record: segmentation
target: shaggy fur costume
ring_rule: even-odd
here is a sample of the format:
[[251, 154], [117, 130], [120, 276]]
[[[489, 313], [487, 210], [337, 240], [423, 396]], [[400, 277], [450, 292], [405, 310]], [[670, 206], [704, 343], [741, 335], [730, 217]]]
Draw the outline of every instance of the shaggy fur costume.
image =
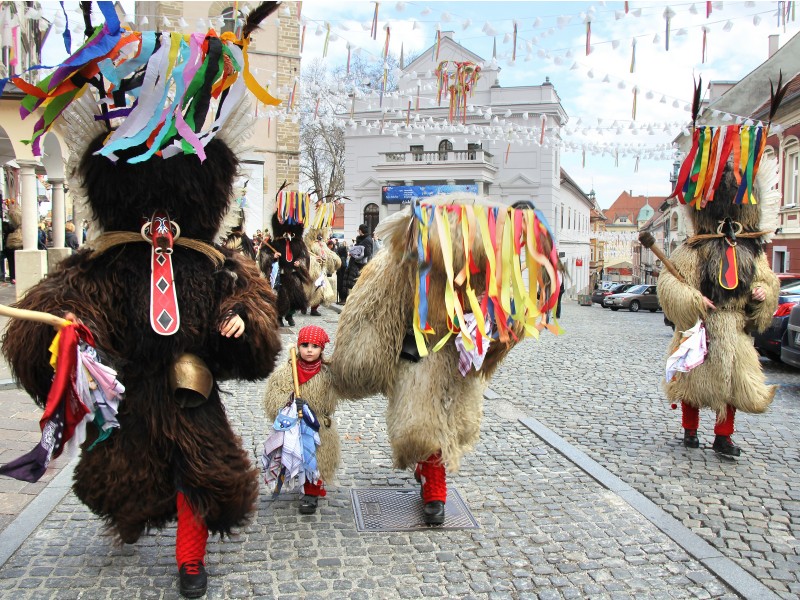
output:
[[[320, 423], [320, 445], [317, 449], [317, 462], [322, 480], [327, 483], [333, 480], [340, 461], [340, 441], [333, 415], [337, 407], [337, 392], [333, 385], [331, 371], [324, 361], [319, 372], [299, 387], [301, 397], [310, 406]], [[267, 380], [264, 398], [264, 407], [268, 425], [271, 426], [280, 410], [285, 406], [294, 389], [291, 363], [287, 362], [276, 369]]]
[[[453, 338], [442, 348], [415, 363], [400, 358], [404, 337], [411, 330], [416, 281], [417, 259], [415, 241], [408, 235], [412, 220], [409, 208], [382, 222], [376, 234], [384, 240], [385, 246], [361, 271], [357, 284], [350, 292], [340, 318], [331, 365], [334, 383], [345, 398], [357, 398], [379, 393], [388, 396], [387, 425], [395, 466], [402, 469], [411, 468], [440, 450], [448, 472], [457, 472], [463, 454], [473, 449], [478, 440], [483, 407], [482, 398], [488, 380], [514, 343], [491, 342], [481, 371], [472, 370], [463, 378], [458, 371], [458, 352]], [[446, 276], [438, 237], [433, 236], [430, 245], [433, 260], [430, 279], [430, 298], [444, 298]], [[444, 302], [430, 302], [428, 320], [436, 332], [447, 331]], [[486, 199], [469, 195], [454, 195], [430, 199], [434, 202], [491, 204]], [[479, 232], [471, 249], [477, 265], [484, 265], [485, 253]], [[462, 247], [461, 226], [450, 216], [453, 247]], [[477, 291], [485, 288], [485, 272], [472, 274], [472, 285]], [[454, 273], [463, 268], [464, 256], [462, 252], [454, 252]]]
[[[310, 306], [328, 305], [335, 301], [337, 296], [335, 275], [341, 264], [341, 260], [337, 254], [328, 248], [325, 241], [327, 237], [327, 229], [317, 229], [311, 228], [306, 232], [305, 242], [310, 254], [310, 261], [309, 274], [310, 284], [306, 286], [306, 294]], [[325, 277], [324, 284], [318, 287], [314, 284], [323, 273]]]
[[[69, 258], [25, 295], [17, 307], [62, 315], [71, 310], [91, 330], [105, 362], [114, 367], [127, 390], [119, 408], [120, 428], [92, 450], [87, 449], [96, 438], [96, 429], [91, 425], [75, 474], [74, 489], [77, 496], [125, 542], [132, 543], [148, 528], [161, 528], [176, 517], [176, 494], [180, 490], [211, 531], [223, 534], [242, 524], [253, 510], [258, 491], [257, 472], [229, 424], [216, 382], [207, 402], [195, 408], [181, 408], [174, 400], [168, 378], [175, 359], [186, 351], [202, 357], [217, 381], [225, 378], [262, 379], [270, 373], [280, 349], [274, 295], [253, 262], [222, 248], [225, 263], [218, 267], [204, 254], [176, 244], [172, 258], [181, 324], [174, 336], [157, 335], [149, 323], [151, 246], [145, 242], [116, 245], [102, 253], [85, 248]], [[157, 208], [167, 209], [172, 220], [181, 225], [181, 237], [212, 243], [227, 207], [237, 166], [236, 157], [220, 139], [206, 145], [207, 159], [203, 164], [195, 155], [179, 155], [166, 160], [154, 159], [136, 165], [91, 155], [100, 146], [98, 138], [87, 151], [79, 169], [95, 218], [105, 230], [137, 232]], [[45, 402], [52, 378], [48, 348], [54, 333], [51, 327], [29, 321], [12, 320], [3, 339], [3, 352], [19, 382], [41, 407]], [[218, 327], [229, 309], [242, 317], [247, 327], [239, 339], [220, 336]]]
[[[302, 239], [303, 231], [303, 225], [292, 225], [280, 223], [276, 212], [272, 218], [273, 240], [272, 244], [281, 255], [279, 259], [279, 277], [277, 287], [278, 298], [277, 302], [278, 314], [282, 316], [292, 311], [299, 310], [307, 310], [309, 303], [305, 287], [313, 283], [309, 274], [310, 257], [306, 245]], [[292, 261], [287, 260], [286, 240], [283, 234], [294, 235], [288, 244], [292, 255]], [[294, 261], [301, 261], [300, 266], [295, 266]]]
[[[667, 396], [673, 402], [681, 401], [698, 408], [710, 408], [716, 411], [719, 419], [725, 418], [727, 404], [747, 413], [763, 413], [773, 400], [777, 386], [767, 386], [750, 333], [768, 328], [777, 305], [779, 282], [769, 266], [759, 239], [737, 238], [738, 286], [732, 290], [723, 289], [718, 282], [720, 264], [726, 243], [722, 238], [712, 238], [684, 244], [672, 254], [671, 261], [687, 282], [683, 284], [665, 269], [658, 278], [658, 296], [666, 318], [675, 324], [675, 331], [667, 352], [668, 357], [680, 344], [682, 332], [693, 326], [698, 319], [703, 319], [707, 333], [708, 354], [701, 365], [686, 373], [679, 373], [665, 388]], [[714, 200], [700, 211], [689, 205], [686, 209], [693, 223], [696, 235], [716, 233], [719, 221], [728, 218], [742, 224], [744, 233], [759, 231], [759, 207], [755, 205], [737, 205], [732, 203], [737, 185], [729, 166], [726, 170]], [[752, 290], [759, 286], [767, 293], [763, 302], [752, 300]], [[716, 309], [707, 309], [702, 299], [704, 295], [715, 304]]]

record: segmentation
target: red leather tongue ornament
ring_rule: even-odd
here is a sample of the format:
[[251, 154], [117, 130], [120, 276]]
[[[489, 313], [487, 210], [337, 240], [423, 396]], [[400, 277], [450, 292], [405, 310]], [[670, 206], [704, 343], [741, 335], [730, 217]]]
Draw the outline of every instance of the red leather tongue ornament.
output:
[[178, 233], [177, 226], [171, 222], [166, 211], [156, 211], [153, 215], [151, 221], [143, 226], [142, 234], [152, 243], [151, 268], [150, 320], [152, 329], [159, 335], [173, 335], [180, 328], [180, 319], [177, 300], [177, 295], [173, 277], [172, 258], [174, 235]]

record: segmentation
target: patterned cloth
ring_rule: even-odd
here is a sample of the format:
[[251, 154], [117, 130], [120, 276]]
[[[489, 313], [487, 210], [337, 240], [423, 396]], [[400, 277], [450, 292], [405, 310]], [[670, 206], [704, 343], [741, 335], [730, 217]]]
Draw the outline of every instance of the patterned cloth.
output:
[[687, 372], [703, 363], [707, 352], [706, 330], [702, 321], [698, 320], [694, 326], [683, 332], [682, 341], [676, 350], [668, 358], [666, 364], [666, 381], [670, 382], [678, 372]]

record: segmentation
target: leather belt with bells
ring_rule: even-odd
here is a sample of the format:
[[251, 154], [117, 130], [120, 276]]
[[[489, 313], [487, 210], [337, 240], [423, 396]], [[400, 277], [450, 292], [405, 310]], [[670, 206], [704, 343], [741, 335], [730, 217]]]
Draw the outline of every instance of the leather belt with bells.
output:
[[163, 210], [156, 210], [150, 221], [144, 224], [141, 229], [141, 236], [152, 245], [151, 264], [150, 322], [153, 330], [160, 335], [173, 335], [180, 328], [180, 319], [178, 307], [176, 290], [173, 278], [172, 257], [173, 243], [180, 235], [180, 229], [177, 223], [171, 221], [167, 212]]

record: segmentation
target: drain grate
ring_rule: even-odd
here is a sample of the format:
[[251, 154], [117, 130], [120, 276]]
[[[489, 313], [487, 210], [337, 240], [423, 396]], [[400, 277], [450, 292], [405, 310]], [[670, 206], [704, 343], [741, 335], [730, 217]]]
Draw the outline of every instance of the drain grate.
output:
[[[423, 520], [422, 505], [419, 489], [375, 488], [377, 489], [355, 489], [351, 491], [354, 512], [358, 531], [409, 531], [431, 528]], [[478, 529], [479, 525], [456, 490], [450, 487], [446, 504], [446, 515], [444, 524], [434, 528], [447, 530], [462, 529]]]

